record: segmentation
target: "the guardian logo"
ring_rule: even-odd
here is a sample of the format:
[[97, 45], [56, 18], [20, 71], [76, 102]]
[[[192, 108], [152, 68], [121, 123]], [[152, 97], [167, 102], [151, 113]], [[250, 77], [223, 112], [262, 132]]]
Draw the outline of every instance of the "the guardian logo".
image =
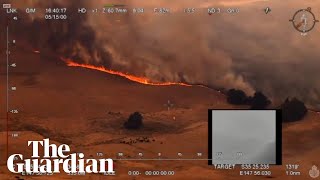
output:
[[[77, 153], [67, 154], [70, 152], [70, 148], [67, 144], [63, 144], [57, 147], [55, 144], [49, 144], [49, 139], [43, 139], [43, 141], [28, 141], [28, 146], [32, 146], [32, 154], [31, 159], [24, 159], [22, 154], [14, 154], [9, 157], [7, 161], [7, 169], [13, 173], [33, 174], [36, 173], [47, 174], [60, 173], [60, 166], [62, 166], [62, 170], [67, 173], [72, 174], [98, 173], [101, 173], [107, 175], [115, 175], [115, 172], [113, 168], [113, 159], [84, 159], [84, 153]], [[38, 149], [39, 145], [43, 146], [44, 150], [44, 154], [42, 158], [40, 158]], [[20, 162], [23, 161], [23, 163]]]

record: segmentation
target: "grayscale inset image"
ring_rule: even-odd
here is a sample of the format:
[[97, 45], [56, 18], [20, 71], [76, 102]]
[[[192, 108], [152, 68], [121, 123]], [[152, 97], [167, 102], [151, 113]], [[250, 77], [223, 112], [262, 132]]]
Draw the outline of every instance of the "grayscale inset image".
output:
[[212, 164], [276, 164], [276, 110], [213, 110], [212, 115]]

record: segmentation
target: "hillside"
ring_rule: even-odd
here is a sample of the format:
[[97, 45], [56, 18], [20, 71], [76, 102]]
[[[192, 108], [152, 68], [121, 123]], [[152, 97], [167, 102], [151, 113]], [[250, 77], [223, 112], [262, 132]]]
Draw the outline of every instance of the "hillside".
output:
[[[140, 84], [118, 76], [83, 68], [69, 67], [57, 57], [50, 57], [28, 51], [16, 50], [13, 56], [18, 66], [10, 71], [9, 81], [18, 87], [17, 92], [11, 92], [9, 101], [10, 109], [14, 108], [19, 109], [19, 114], [9, 116], [9, 130], [20, 135], [15, 138], [9, 137], [9, 154], [20, 152], [28, 156], [31, 149], [27, 147], [27, 141], [49, 137], [53, 142], [69, 144], [74, 152], [82, 151], [88, 157], [97, 157], [96, 152], [104, 152], [106, 157], [116, 158], [116, 153], [121, 151], [128, 157], [137, 157], [138, 152], [144, 152], [144, 158], [154, 158], [159, 151], [166, 157], [174, 158], [179, 151], [189, 158], [193, 156], [198, 152], [202, 152], [207, 158], [207, 108], [239, 108], [228, 104], [224, 95], [216, 91], [196, 86], [189, 87], [176, 85], [170, 86], [151, 86]], [[302, 174], [301, 179], [305, 179], [312, 164], [320, 165], [319, 160], [315, 160], [320, 150], [320, 144], [318, 140], [320, 136], [320, 114], [309, 112], [307, 116], [303, 121], [283, 125], [283, 151], [284, 164], [293, 164], [300, 163]], [[168, 178], [201, 179], [211, 178], [238, 179], [238, 171], [219, 171], [207, 166], [207, 161], [115, 161], [117, 174], [124, 179], [128, 178], [127, 171], [132, 169], [141, 170], [174, 170], [176, 175]], [[16, 179], [14, 175], [8, 174], [5, 164], [5, 146], [6, 126], [5, 109], [1, 107], [1, 120], [0, 124], [1, 136], [0, 146], [1, 162], [0, 173], [3, 179]], [[141, 112], [144, 117], [144, 128], [137, 131], [128, 131], [123, 128], [124, 121], [135, 111]], [[273, 177], [285, 179], [285, 169], [278, 167], [271, 167], [275, 169]], [[46, 176], [45, 179], [69, 179], [68, 175]], [[146, 136], [150, 142], [124, 143]], [[5, 72], [3, 68], [5, 64], [1, 61], [1, 82], [5, 82]], [[80, 179], [99, 179], [100, 175], [84, 176]], [[5, 93], [5, 84], [1, 83], [1, 94]], [[173, 103], [169, 111], [165, 104], [169, 101]], [[44, 179], [44, 177], [33, 176], [26, 179]], [[5, 106], [5, 99], [1, 98], [1, 106]], [[1, 59], [5, 55], [1, 53]], [[139, 177], [144, 179], [145, 175]]]

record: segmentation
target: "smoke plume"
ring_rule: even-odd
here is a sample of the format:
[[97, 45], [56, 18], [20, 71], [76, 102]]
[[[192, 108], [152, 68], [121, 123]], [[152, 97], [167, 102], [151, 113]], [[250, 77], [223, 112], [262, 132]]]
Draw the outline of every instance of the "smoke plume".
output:
[[[21, 38], [38, 39], [32, 43], [37, 48], [48, 49], [56, 53], [83, 63], [102, 65], [108, 68], [130, 73], [139, 76], [145, 76], [156, 81], [170, 81], [194, 83], [199, 83], [218, 88], [236, 88], [241, 89], [251, 94], [255, 91], [262, 91], [275, 101], [280, 101], [288, 97], [298, 97], [314, 107], [319, 107], [320, 95], [319, 62], [319, 24], [306, 36], [302, 36], [293, 27], [289, 20], [297, 9], [311, 7], [316, 17], [320, 16], [319, 2], [309, 1], [309, 2], [294, 0], [289, 3], [276, 0], [265, 1], [251, 0], [229, 1], [198, 1], [194, 0], [178, 1], [152, 0], [148, 1], [128, 0], [116, 1], [117, 4], [125, 4], [129, 7], [143, 7], [146, 13], [140, 14], [129, 13], [120, 15], [112, 14], [93, 13], [89, 12], [84, 16], [77, 13], [78, 8], [86, 7], [88, 11], [97, 8], [101, 11], [105, 1], [100, 0], [86, 1], [35, 1], [16, 2], [16, 6], [23, 7], [32, 6], [40, 8], [51, 6], [68, 8], [68, 21], [44, 21], [42, 13], [31, 16], [24, 15], [26, 20], [20, 25], [25, 31], [20, 33]], [[166, 7], [174, 11], [169, 14], [156, 14], [152, 12], [154, 7]], [[224, 13], [208, 15], [206, 7], [219, 7]], [[194, 15], [182, 13], [183, 8], [192, 7], [197, 9]], [[225, 12], [228, 8], [237, 8], [241, 11], [236, 14], [229, 14]], [[267, 6], [271, 8], [271, 13], [265, 14], [263, 10]]]

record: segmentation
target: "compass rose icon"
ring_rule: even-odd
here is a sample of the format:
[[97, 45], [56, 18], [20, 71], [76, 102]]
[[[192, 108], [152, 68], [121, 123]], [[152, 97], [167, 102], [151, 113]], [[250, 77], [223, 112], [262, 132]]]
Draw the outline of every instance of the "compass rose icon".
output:
[[306, 35], [306, 33], [312, 30], [317, 22], [319, 22], [319, 20], [317, 20], [310, 7], [309, 7], [305, 9], [301, 9], [297, 11], [296, 11], [292, 18], [288, 21], [292, 22], [294, 28], [298, 31], [302, 33], [302, 35]]

